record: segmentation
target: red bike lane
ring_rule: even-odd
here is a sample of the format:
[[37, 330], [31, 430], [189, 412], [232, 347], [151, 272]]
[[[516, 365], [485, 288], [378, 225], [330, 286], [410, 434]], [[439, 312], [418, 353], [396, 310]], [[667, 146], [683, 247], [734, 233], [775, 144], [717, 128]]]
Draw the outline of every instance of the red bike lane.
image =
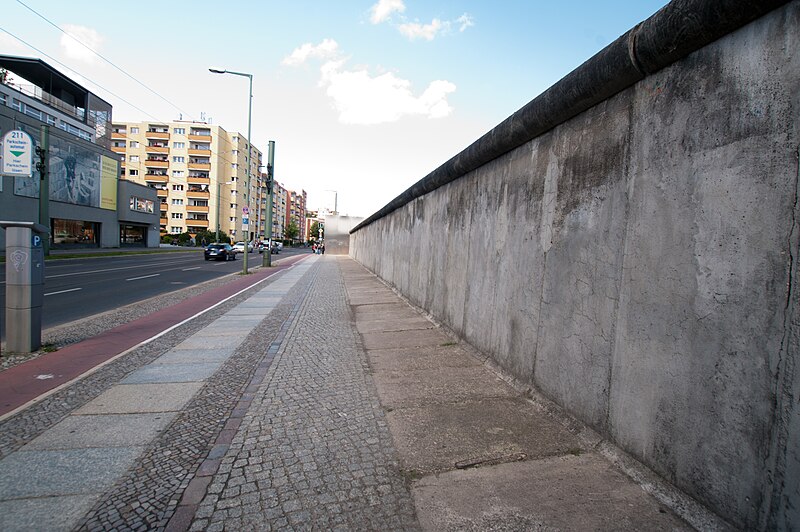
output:
[[43, 355], [0, 372], [0, 418], [49, 392], [72, 381], [92, 369], [226, 299], [290, 267], [309, 256], [297, 254], [270, 268], [261, 268], [250, 274], [226, 284], [180, 302], [149, 315], [111, 329], [96, 336]]

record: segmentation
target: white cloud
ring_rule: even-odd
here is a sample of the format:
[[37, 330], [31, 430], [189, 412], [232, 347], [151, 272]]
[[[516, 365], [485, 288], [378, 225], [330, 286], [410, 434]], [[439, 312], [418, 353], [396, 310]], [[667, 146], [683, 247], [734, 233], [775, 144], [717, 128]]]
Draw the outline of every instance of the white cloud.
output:
[[473, 17], [466, 13], [465, 13], [455, 21], [460, 24], [459, 33], [465, 31], [466, 29], [475, 25]]
[[282, 64], [292, 66], [304, 63], [307, 59], [311, 58], [326, 59], [338, 56], [338, 43], [331, 39], [324, 39], [321, 43], [315, 46], [310, 43], [306, 43], [295, 49], [290, 55], [283, 59]]
[[431, 41], [444, 29], [449, 28], [449, 22], [442, 23], [439, 19], [433, 19], [431, 23], [423, 25], [418, 23], [411, 23], [401, 24], [398, 28], [400, 33], [412, 40], [420, 38]]
[[404, 12], [406, 8], [402, 0], [379, 0], [379, 2], [375, 4], [370, 8], [371, 16], [370, 20], [374, 24], [378, 24], [387, 20], [391, 17], [392, 13], [396, 12], [400, 13]]
[[[338, 55], [338, 47], [328, 47], [327, 49], [333, 57], [324, 62], [320, 69], [320, 86], [325, 88], [326, 92], [338, 114], [340, 122], [346, 124], [371, 125], [396, 121], [405, 116], [411, 115], [424, 116], [430, 118], [440, 118], [448, 116], [453, 110], [446, 97], [457, 89], [450, 81], [440, 80], [432, 81], [421, 95], [415, 96], [412, 90], [411, 82], [388, 72], [373, 76], [365, 67], [346, 69], [346, 60]], [[325, 58], [310, 51], [319, 50], [322, 45], [315, 46], [308, 44], [296, 49], [289, 58], [293, 57], [297, 51], [297, 61], [289, 62], [285, 59], [284, 64], [292, 65], [299, 64], [309, 57]]]
[[91, 28], [83, 26], [66, 24], [63, 28], [70, 35], [62, 34], [60, 41], [61, 47], [67, 57], [91, 64], [97, 60], [96, 54], [86, 48], [98, 51], [104, 39], [97, 31]]

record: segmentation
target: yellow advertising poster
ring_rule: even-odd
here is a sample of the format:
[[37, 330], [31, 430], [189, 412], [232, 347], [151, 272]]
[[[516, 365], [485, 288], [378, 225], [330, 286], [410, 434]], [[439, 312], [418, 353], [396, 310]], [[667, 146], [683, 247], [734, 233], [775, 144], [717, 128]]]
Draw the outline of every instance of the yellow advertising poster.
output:
[[119, 162], [115, 159], [104, 156], [102, 156], [101, 185], [101, 203], [100, 207], [104, 209], [117, 210], [117, 189], [118, 167]]

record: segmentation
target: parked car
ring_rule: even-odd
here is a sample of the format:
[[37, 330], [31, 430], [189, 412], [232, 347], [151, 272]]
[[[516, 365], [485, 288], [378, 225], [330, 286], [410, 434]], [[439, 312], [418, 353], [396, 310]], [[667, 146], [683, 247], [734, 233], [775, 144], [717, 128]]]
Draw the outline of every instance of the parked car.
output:
[[[233, 246], [234, 251], [241, 252], [241, 253], [245, 252], [245, 243], [243, 242], [236, 242]], [[253, 244], [249, 241], [247, 244], [247, 252], [249, 253], [253, 251]]]
[[236, 256], [236, 251], [230, 244], [216, 243], [212, 243], [207, 246], [204, 251], [204, 260], [235, 260]]
[[[278, 243], [273, 241], [272, 244], [271, 248], [271, 252], [272, 254], [276, 254], [280, 252], [280, 248], [278, 245]], [[263, 242], [259, 244], [258, 249], [258, 253], [261, 254], [267, 249], [268, 244], [267, 242]]]

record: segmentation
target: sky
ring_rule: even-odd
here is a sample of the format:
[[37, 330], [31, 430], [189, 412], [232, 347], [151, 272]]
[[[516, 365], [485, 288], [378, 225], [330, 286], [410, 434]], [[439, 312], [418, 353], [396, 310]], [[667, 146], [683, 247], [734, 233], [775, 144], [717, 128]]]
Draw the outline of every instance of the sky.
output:
[[114, 122], [206, 120], [231, 132], [247, 133], [248, 79], [240, 76], [212, 74], [209, 67], [253, 75], [252, 142], [267, 156], [268, 141], [275, 141], [275, 179], [291, 190], [306, 190], [310, 209], [338, 207], [340, 214], [367, 217], [462, 150], [618, 37], [668, 3], [664, 0], [493, 0], [311, 0], [271, 1], [146, 0], [126, 5], [99, 0], [3, 0], [3, 16], [0, 20], [0, 54], [40, 58], [112, 104]]

